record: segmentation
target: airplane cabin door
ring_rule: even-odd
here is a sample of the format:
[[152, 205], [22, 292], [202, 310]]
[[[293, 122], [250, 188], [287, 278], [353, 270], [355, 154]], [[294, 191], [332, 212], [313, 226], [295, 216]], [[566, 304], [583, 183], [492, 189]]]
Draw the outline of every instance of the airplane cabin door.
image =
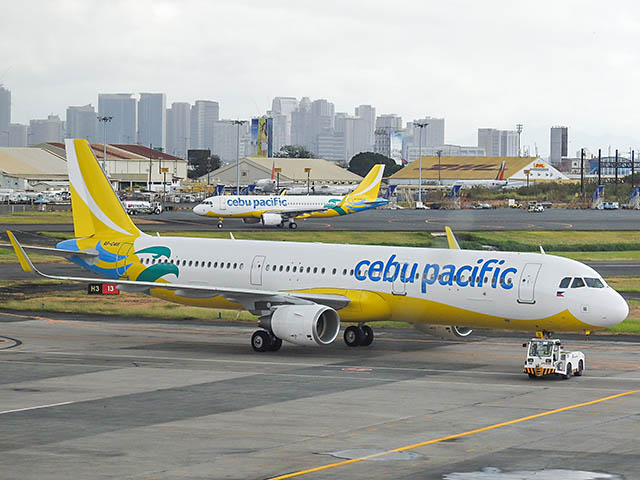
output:
[[252, 285], [262, 285], [262, 273], [266, 256], [258, 255], [254, 257], [251, 267], [250, 278]]
[[400, 266], [399, 269], [398, 274], [392, 284], [392, 294], [394, 295], [403, 296], [407, 295], [406, 286], [406, 282], [403, 282], [402, 279], [401, 271], [406, 262], [400, 261], [402, 260], [397, 260]]
[[535, 284], [542, 264], [536, 264], [530, 263], [525, 265], [520, 278], [518, 289], [518, 303], [528, 303], [532, 304], [535, 303]]

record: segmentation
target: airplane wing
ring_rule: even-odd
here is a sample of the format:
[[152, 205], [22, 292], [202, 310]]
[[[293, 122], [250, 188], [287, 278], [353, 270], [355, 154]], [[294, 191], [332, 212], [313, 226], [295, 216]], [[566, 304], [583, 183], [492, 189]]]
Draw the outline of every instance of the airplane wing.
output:
[[121, 291], [136, 292], [147, 292], [153, 289], [171, 290], [175, 295], [187, 298], [210, 298], [221, 296], [232, 302], [242, 304], [248, 311], [255, 312], [268, 309], [267, 304], [278, 305], [295, 304], [299, 305], [310, 304], [319, 304], [328, 306], [335, 309], [339, 309], [348, 305], [350, 301], [348, 297], [340, 295], [279, 291], [237, 288], [218, 287], [207, 285], [149, 282], [122, 280], [112, 281], [97, 277], [75, 277], [44, 274], [35, 267], [21, 245], [17, 240], [12, 232], [7, 231], [13, 249], [23, 270], [40, 276], [44, 278], [85, 283], [114, 283]]

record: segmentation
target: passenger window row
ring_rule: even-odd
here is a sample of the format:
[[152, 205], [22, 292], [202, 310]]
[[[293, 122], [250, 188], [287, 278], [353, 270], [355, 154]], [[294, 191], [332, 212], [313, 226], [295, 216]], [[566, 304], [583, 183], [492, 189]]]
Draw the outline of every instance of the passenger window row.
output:
[[[268, 264], [264, 266], [266, 271], [277, 272], [306, 274], [323, 275], [328, 274], [335, 275], [339, 275], [339, 271], [336, 267], [330, 270], [325, 267], [315, 267], [307, 266], [307, 267], [295, 265], [278, 265], [274, 264], [272, 265]], [[341, 272], [343, 276], [354, 276], [354, 270], [343, 269]]]
[[177, 259], [169, 259], [145, 258], [140, 262], [145, 265], [161, 264], [161, 263], [179, 266], [197, 268], [206, 268], [244, 270], [244, 263], [232, 262], [195, 260]]

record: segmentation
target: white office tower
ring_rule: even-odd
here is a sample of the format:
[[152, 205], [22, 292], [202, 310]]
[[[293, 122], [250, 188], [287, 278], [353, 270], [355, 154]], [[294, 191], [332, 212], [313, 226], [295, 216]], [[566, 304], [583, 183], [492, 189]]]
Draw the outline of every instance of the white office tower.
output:
[[218, 155], [223, 163], [235, 163], [237, 157], [241, 158], [247, 155], [250, 150], [249, 122], [239, 125], [233, 123], [233, 120], [220, 120], [214, 123], [214, 140], [213, 138], [214, 148], [212, 153]]
[[282, 146], [291, 144], [291, 115], [298, 107], [298, 100], [294, 97], [275, 97], [272, 102], [272, 109], [267, 115], [273, 117], [273, 152], [279, 151]]
[[7, 146], [9, 142], [8, 135], [9, 126], [11, 122], [11, 92], [7, 89], [0, 85], [0, 146]]
[[214, 125], [219, 119], [219, 103], [214, 101], [204, 100], [197, 100], [191, 109], [191, 149], [208, 149], [213, 152], [214, 146]]
[[8, 129], [8, 147], [26, 147], [28, 140], [28, 126], [23, 124], [11, 123]]
[[478, 131], [478, 147], [484, 149], [486, 156], [497, 157], [517, 157], [519, 153], [519, 136], [517, 131], [492, 129], [493, 128], [480, 128]]
[[166, 112], [167, 126], [166, 153], [185, 159], [187, 158], [187, 153], [191, 146], [190, 140], [191, 130], [191, 105], [186, 102], [174, 102]]
[[90, 104], [82, 106], [68, 106], [66, 113], [65, 138], [80, 138], [85, 139], [91, 143], [102, 141], [98, 135], [98, 125], [97, 114], [94, 107]]
[[[378, 116], [376, 119], [374, 134], [374, 144], [373, 151], [391, 158], [392, 154], [391, 152], [392, 148], [391, 141], [392, 136], [398, 140], [402, 140], [402, 119], [399, 115], [392, 114]], [[401, 158], [401, 151], [397, 153]], [[397, 132], [400, 132], [399, 136]]]
[[355, 116], [360, 118], [365, 124], [365, 132], [367, 137], [367, 141], [368, 147], [365, 151], [372, 151], [374, 144], [374, 130], [376, 122], [376, 110], [374, 106], [368, 105], [361, 105], [355, 108]]
[[[438, 146], [444, 144], [445, 130], [445, 118], [434, 118], [428, 116], [422, 119], [414, 120], [414, 122], [408, 122], [405, 137], [413, 146]], [[414, 126], [415, 123], [425, 123], [428, 125], [422, 128], [423, 129]]]
[[138, 103], [138, 144], [154, 148], [162, 148], [162, 151], [166, 151], [166, 95], [163, 93], [141, 93]]
[[292, 114], [292, 144], [297, 145], [302, 145], [316, 155], [318, 155], [318, 135], [325, 135], [329, 134], [333, 131], [334, 125], [335, 108], [334, 104], [324, 99], [316, 100], [312, 102], [305, 96], [300, 102], [297, 108]]
[[402, 130], [402, 117], [395, 114], [384, 114], [386, 115], [381, 115], [376, 118], [375, 127], [378, 128], [388, 128], [396, 130]]
[[[106, 122], [106, 144], [137, 144], [136, 125], [136, 101], [132, 94], [128, 93], [119, 93], [117, 94], [99, 94], [98, 99], [98, 116], [103, 117], [112, 117], [110, 122]], [[102, 143], [105, 125], [99, 125], [99, 132], [98, 137]]]
[[562, 126], [555, 126], [551, 128], [550, 145], [550, 155], [549, 159], [551, 164], [555, 166], [560, 164], [563, 157], [567, 157], [568, 145], [568, 127]]
[[63, 138], [63, 123], [58, 115], [49, 115], [47, 119], [36, 119], [30, 120], [29, 131], [30, 138], [28, 144], [33, 145], [49, 142], [62, 142]]
[[336, 133], [342, 134], [344, 141], [344, 160], [347, 164], [357, 154], [363, 152], [371, 151], [371, 146], [369, 143], [369, 133], [368, 129], [369, 125], [368, 121], [359, 117], [351, 116], [344, 114], [337, 114], [335, 129]]

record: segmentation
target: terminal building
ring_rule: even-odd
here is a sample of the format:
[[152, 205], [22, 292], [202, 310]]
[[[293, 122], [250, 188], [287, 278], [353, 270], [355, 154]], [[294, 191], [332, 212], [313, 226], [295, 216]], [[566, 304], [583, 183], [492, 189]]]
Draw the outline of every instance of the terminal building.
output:
[[[358, 184], [363, 178], [347, 170], [328, 160], [312, 158], [306, 159], [294, 158], [245, 157], [240, 159], [239, 165], [240, 171], [240, 183], [244, 185], [253, 184], [259, 180], [271, 178], [274, 168], [278, 175], [280, 183], [295, 183], [304, 184], [308, 181], [315, 185], [328, 184], [338, 184], [345, 185]], [[237, 173], [236, 162], [224, 166], [200, 178], [200, 181], [212, 184], [224, 184], [228, 185], [235, 184], [237, 180]], [[306, 169], [310, 169], [307, 173]]]
[[[550, 164], [534, 157], [486, 157], [458, 156], [452, 157], [424, 156], [422, 160], [422, 184], [427, 185], [452, 185], [462, 181], [472, 181], [495, 180], [503, 162], [505, 163], [504, 179], [516, 181], [551, 181], [568, 180], [568, 177], [560, 172]], [[388, 182], [392, 185], [419, 185], [419, 161], [414, 161], [390, 177]]]

